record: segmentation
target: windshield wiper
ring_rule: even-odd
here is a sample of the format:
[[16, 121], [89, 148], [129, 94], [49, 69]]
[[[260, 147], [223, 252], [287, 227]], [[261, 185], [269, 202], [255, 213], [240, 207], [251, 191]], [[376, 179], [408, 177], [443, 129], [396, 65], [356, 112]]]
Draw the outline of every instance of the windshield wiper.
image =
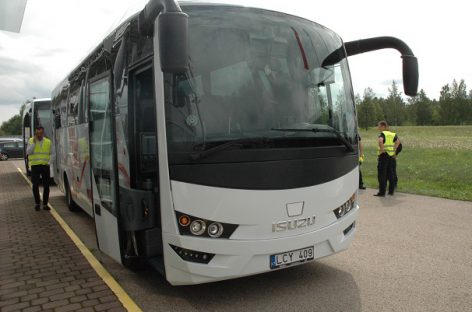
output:
[[223, 151], [233, 147], [237, 147], [241, 148], [245, 145], [249, 144], [258, 145], [266, 145], [272, 141], [271, 139], [264, 137], [260, 137], [256, 138], [243, 138], [225, 141], [217, 145], [207, 149], [201, 151], [197, 151], [190, 154], [190, 158], [193, 160], [198, 160], [209, 156], [209, 155]]
[[346, 147], [349, 152], [353, 152], [354, 150], [353, 146], [352, 145], [342, 134], [342, 133], [337, 130], [333, 128], [301, 128], [303, 129], [297, 128], [272, 128], [271, 130], [277, 131], [290, 132], [309, 132], [318, 133], [322, 132], [335, 134], [335, 135], [339, 142], [340, 142]]

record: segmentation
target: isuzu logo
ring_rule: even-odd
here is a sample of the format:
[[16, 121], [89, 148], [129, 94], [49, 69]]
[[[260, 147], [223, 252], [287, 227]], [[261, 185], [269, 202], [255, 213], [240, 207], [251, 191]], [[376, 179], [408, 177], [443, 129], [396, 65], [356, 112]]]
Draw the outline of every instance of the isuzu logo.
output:
[[304, 202], [296, 202], [294, 203], [288, 203], [286, 204], [287, 214], [289, 217], [293, 217], [300, 216], [303, 214]]
[[294, 220], [282, 221], [272, 223], [272, 232], [280, 232], [288, 230], [292, 230], [312, 226], [315, 224], [315, 216], [312, 217], [302, 218]]

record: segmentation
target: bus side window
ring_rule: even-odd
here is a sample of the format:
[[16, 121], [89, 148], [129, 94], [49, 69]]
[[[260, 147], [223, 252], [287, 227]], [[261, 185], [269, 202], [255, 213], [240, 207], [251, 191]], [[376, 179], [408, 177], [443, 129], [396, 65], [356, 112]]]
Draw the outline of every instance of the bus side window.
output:
[[53, 110], [54, 120], [54, 128], [57, 129], [61, 127], [61, 118], [60, 111], [59, 109], [55, 109]]
[[78, 124], [82, 124], [86, 122], [87, 122], [86, 116], [84, 96], [84, 88], [81, 86], [80, 90], [79, 88], [78, 101], [78, 116], [77, 118]]
[[79, 93], [80, 89], [71, 92], [68, 103], [68, 124], [69, 126], [76, 125], [78, 120], [79, 98]]

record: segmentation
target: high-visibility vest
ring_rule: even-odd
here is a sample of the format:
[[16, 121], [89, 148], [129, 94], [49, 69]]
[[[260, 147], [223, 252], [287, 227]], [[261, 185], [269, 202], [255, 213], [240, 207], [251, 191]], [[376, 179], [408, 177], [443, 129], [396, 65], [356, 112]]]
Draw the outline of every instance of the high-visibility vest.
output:
[[[51, 148], [51, 141], [48, 139], [44, 137], [42, 141], [42, 145], [37, 142], [35, 145], [34, 150], [32, 154], [28, 155], [28, 161], [30, 168], [31, 166], [40, 165], [48, 165], [50, 160]], [[33, 144], [34, 142], [34, 138], [30, 138], [29, 140], [29, 144]]]
[[[386, 131], [382, 131], [382, 135], [383, 133], [385, 137], [384, 144], [384, 151], [390, 156], [394, 156], [395, 154], [395, 150], [394, 145], [395, 147], [394, 139], [396, 135], [394, 132]], [[378, 147], [378, 149], [377, 154], [380, 155], [380, 147]]]

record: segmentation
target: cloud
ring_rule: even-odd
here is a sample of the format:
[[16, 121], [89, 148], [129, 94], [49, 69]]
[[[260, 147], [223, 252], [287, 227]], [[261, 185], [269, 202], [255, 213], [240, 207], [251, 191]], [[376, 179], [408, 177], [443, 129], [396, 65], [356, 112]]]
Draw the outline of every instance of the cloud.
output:
[[39, 66], [30, 62], [17, 60], [12, 58], [0, 56], [0, 88], [2, 91], [0, 94], [0, 106], [9, 105], [17, 105], [23, 103], [24, 101], [33, 97], [49, 97], [53, 86], [53, 82], [49, 74]]
[[66, 49], [60, 48], [56, 47], [58, 48], [53, 48], [41, 50], [38, 50], [36, 53], [32, 54], [36, 57], [51, 57], [55, 55], [62, 55], [68, 52]]
[[12, 58], [0, 56], [0, 76], [4, 76], [4, 75], [9, 77], [13, 74], [14, 75], [25, 73], [28, 73], [36, 71], [41, 70], [41, 68], [33, 63], [20, 61]]

